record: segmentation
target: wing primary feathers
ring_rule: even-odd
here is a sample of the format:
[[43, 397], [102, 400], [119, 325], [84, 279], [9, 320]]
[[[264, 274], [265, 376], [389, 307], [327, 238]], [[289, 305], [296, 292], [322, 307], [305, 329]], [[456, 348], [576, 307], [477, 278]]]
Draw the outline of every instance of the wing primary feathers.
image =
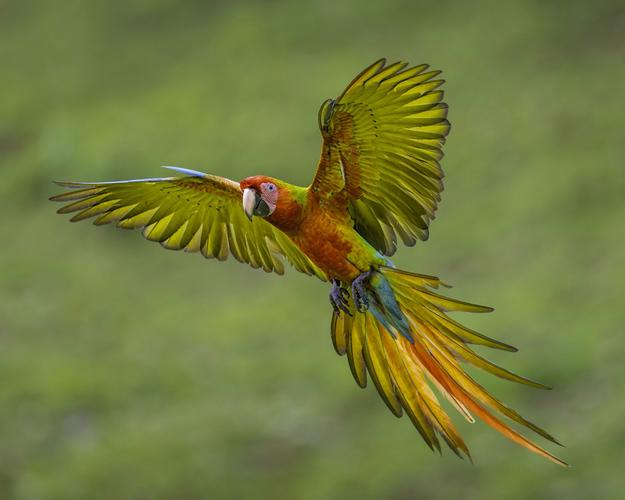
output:
[[179, 167], [167, 167], [186, 176], [180, 177], [164, 177], [102, 182], [81, 182], [59, 181], [55, 184], [70, 190], [51, 197], [52, 201], [66, 203], [59, 209], [60, 213], [76, 212], [70, 221], [78, 221], [94, 217], [96, 226], [112, 223], [123, 229], [141, 229], [145, 239], [158, 242], [167, 249], [199, 252], [207, 258], [226, 259], [229, 254], [253, 267], [282, 274], [284, 268], [281, 258], [285, 258], [299, 271], [327, 281], [325, 273], [318, 267], [282, 232], [258, 216], [251, 223], [243, 214], [240, 184], [229, 179]]
[[[403, 61], [386, 65], [386, 59], [380, 59], [358, 74], [336, 100], [327, 100], [322, 104], [319, 114], [319, 123], [323, 139], [322, 153], [311, 189], [315, 196], [343, 208], [347, 205], [359, 233], [383, 255], [392, 255], [396, 249], [396, 234], [409, 246], [428, 237], [428, 226], [434, 218], [441, 196], [443, 173], [439, 163], [443, 155], [442, 148], [450, 128], [447, 118], [447, 106], [443, 101], [442, 80], [436, 78], [440, 71], [427, 70], [427, 65], [408, 67]], [[391, 236], [383, 235], [377, 222], [369, 216], [372, 212], [388, 225]], [[402, 189], [396, 189], [399, 181]]]
[[[52, 181], [57, 185], [62, 187], [75, 188], [94, 187], [104, 185], [129, 184], [136, 183], [155, 182], [159, 182], [175, 180], [175, 177], [160, 177], [156, 178], [146, 178], [126, 180], [105, 181], [91, 182], [58, 181]], [[54, 200], [51, 198], [52, 201], [56, 201]]]

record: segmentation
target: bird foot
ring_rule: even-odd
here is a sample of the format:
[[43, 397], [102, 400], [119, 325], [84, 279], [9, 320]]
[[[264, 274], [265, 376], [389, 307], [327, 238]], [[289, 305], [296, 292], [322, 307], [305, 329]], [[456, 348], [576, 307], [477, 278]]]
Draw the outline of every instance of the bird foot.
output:
[[345, 312], [347, 315], [351, 316], [349, 309], [349, 291], [345, 288], [341, 287], [339, 280], [332, 280], [332, 287], [331, 291], [329, 295], [330, 302], [336, 314], [339, 315], [341, 311]]
[[352, 283], [352, 296], [357, 309], [360, 313], [365, 312], [369, 309], [369, 300], [366, 288], [366, 284], [371, 274], [370, 270], [359, 275]]

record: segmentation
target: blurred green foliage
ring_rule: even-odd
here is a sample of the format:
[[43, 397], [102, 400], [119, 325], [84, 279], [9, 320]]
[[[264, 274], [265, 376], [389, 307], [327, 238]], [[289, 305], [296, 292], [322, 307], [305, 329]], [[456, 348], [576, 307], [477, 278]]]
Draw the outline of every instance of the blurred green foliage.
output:
[[[625, 9], [622, 2], [360, 2], [225, 2], [145, 0], [105, 2], [0, 1], [0, 143], [3, 246], [0, 268], [0, 492], [1, 500], [205, 499], [209, 498], [386, 499], [441, 498], [485, 499], [622, 498], [625, 482], [622, 467], [625, 444], [625, 302], [625, 192], [623, 118], [625, 99]], [[358, 71], [382, 55], [444, 69], [452, 129], [443, 165], [448, 175], [443, 201], [428, 242], [399, 252], [395, 263], [411, 270], [439, 275], [458, 286], [455, 296], [496, 306], [495, 314], [460, 319], [522, 349], [518, 354], [492, 353], [492, 360], [556, 387], [546, 393], [480, 377], [498, 395], [559, 437], [568, 448], [555, 451], [575, 467], [566, 471], [510, 443], [482, 424], [460, 426], [474, 454], [476, 465], [429, 452], [407, 420], [395, 421], [372, 388], [360, 391], [330, 345], [328, 286], [294, 272], [278, 278], [233, 262], [219, 263], [163, 250], [134, 233], [67, 223], [46, 199], [56, 191], [51, 179], [100, 180], [161, 175], [159, 165], [173, 164], [238, 178], [262, 172], [306, 185], [315, 167], [320, 141], [315, 115], [322, 100], [337, 95]]]

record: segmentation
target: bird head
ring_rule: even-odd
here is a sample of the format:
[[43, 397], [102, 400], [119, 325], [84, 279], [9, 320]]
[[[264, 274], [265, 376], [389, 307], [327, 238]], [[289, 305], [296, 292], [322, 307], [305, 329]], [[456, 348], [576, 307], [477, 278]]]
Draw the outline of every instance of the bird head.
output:
[[243, 194], [242, 199], [243, 209], [250, 221], [254, 215], [262, 217], [268, 217], [275, 211], [281, 191], [281, 184], [279, 180], [264, 176], [249, 177], [240, 182], [240, 187]]

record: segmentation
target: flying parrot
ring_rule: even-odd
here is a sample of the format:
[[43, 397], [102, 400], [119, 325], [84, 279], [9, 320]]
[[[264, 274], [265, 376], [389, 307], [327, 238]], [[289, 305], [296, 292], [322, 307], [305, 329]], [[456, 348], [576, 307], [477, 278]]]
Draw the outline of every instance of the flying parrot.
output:
[[396, 269], [389, 257], [393, 255], [400, 239], [408, 247], [428, 238], [428, 227], [434, 216], [443, 191], [442, 147], [450, 129], [438, 71], [433, 71], [425, 64], [413, 66], [400, 62], [389, 64], [382, 58], [363, 70], [336, 99], [327, 99], [319, 109], [318, 120], [323, 142], [317, 170], [308, 188], [258, 174], [238, 182], [184, 168], [167, 167], [183, 175], [109, 182], [56, 182], [69, 190], [50, 199], [66, 203], [58, 213], [76, 212], [71, 222], [96, 217], [94, 225], [114, 223], [123, 229], [142, 229], [144, 237], [169, 249], [201, 253], [204, 257], [225, 260], [229, 254], [252, 267], [283, 274], [283, 257], [297, 270], [330, 283], [331, 337], [336, 353], [347, 356], [350, 369], [358, 385], [365, 388], [368, 374], [386, 405], [397, 418], [405, 412], [429, 447], [441, 451], [441, 438], [458, 457], [472, 459], [467, 446], [438, 400], [442, 395], [470, 423], [475, 415], [514, 442], [561, 465], [568, 465], [512, 428], [499, 414], [558, 445], [558, 440], [491, 395], [466, 372], [463, 365], [473, 365], [504, 379], [540, 388], [546, 387], [489, 362], [472, 349], [473, 344], [509, 351], [517, 349], [465, 327], [446, 313], [458, 311], [482, 313], [493, 309], [442, 296], [436, 290], [445, 285], [436, 277]]

